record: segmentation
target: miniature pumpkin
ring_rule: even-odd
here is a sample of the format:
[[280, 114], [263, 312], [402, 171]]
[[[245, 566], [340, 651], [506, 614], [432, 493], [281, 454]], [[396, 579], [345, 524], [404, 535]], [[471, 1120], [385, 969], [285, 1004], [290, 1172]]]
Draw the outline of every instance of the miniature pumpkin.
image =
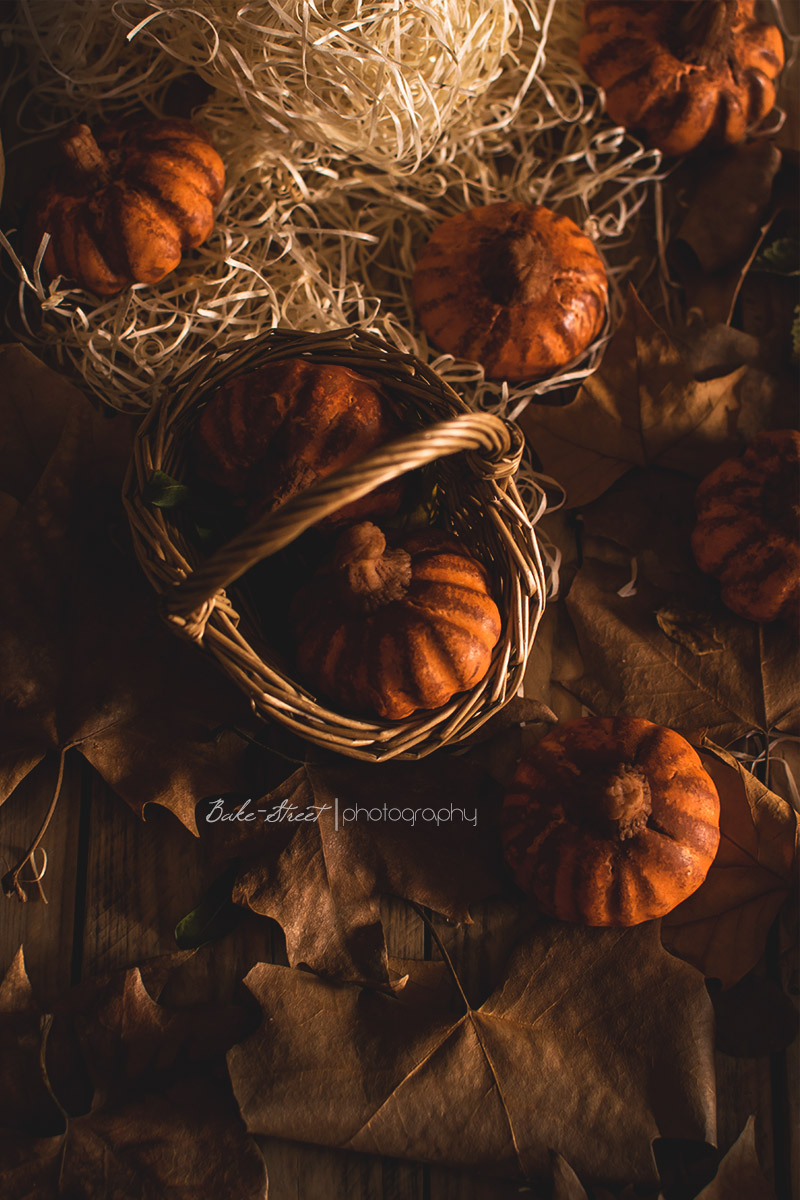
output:
[[351, 712], [371, 712], [395, 721], [418, 710], [438, 708], [485, 677], [502, 628], [499, 612], [490, 594], [486, 570], [453, 539], [429, 528], [404, 536], [390, 549], [382, 532], [372, 523], [362, 523], [341, 534], [333, 559], [295, 599], [291, 614], [298, 645], [298, 664], [301, 671], [320, 691]]
[[608, 289], [606, 271], [592, 243], [570, 219], [540, 206], [506, 202], [477, 207], [452, 217], [437, 228], [420, 255], [413, 280], [414, 305], [421, 324], [432, 341], [445, 352], [481, 363], [487, 378], [534, 379], [555, 371], [577, 357], [599, 333], [605, 317]]
[[669, 155], [682, 155], [701, 145], [729, 145], [742, 141], [748, 128], [760, 121], [773, 107], [776, 91], [775, 81], [784, 63], [783, 43], [778, 28], [754, 19], [755, 0], [586, 0], [584, 15], [587, 31], [579, 46], [579, 59], [590, 78], [605, 90], [608, 117], [629, 130], [640, 131], [647, 142]]
[[679, 734], [642, 719], [621, 717], [612, 719], [588, 718], [569, 721], [547, 736], [521, 761], [502, 807], [502, 833], [506, 860], [518, 885], [536, 898], [544, 912], [560, 919], [595, 926], [629, 926], [667, 914], [701, 885], [715, 856], [719, 841], [719, 797], [695, 750]]
[[[320, 479], [354, 462], [401, 432], [387, 398], [376, 384], [344, 366], [320, 364], [296, 357], [236, 376], [220, 387], [203, 410], [193, 432], [193, 460], [199, 477], [224, 489], [238, 504], [248, 505], [250, 518], [275, 509]], [[403, 481], [396, 479], [327, 517], [325, 524], [396, 513], [403, 495]]]
[[751, 620], [763, 622], [798, 614], [800, 607], [800, 434], [792, 430], [762, 433], [755, 438], [741, 458], [725, 461], [700, 484], [696, 494], [697, 525], [692, 535], [692, 547], [697, 564], [705, 572], [720, 578], [722, 600], [732, 611]]
[[38, 201], [27, 239], [36, 248], [45, 232], [51, 235], [42, 264], [51, 275], [63, 274], [98, 295], [113, 295], [134, 283], [155, 284], [178, 266], [183, 252], [204, 242], [212, 231], [215, 208], [224, 192], [224, 164], [204, 134], [187, 121], [171, 119], [108, 126], [95, 136], [86, 124], [72, 125], [61, 138], [58, 146], [62, 163]]

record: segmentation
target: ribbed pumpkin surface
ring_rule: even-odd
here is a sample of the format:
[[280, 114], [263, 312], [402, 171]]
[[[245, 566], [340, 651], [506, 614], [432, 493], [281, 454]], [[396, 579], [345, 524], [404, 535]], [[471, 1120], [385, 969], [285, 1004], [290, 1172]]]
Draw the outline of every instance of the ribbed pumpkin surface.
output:
[[43, 262], [50, 275], [64, 274], [99, 295], [113, 295], [133, 283], [157, 283], [178, 265], [183, 252], [200, 245], [212, 231], [215, 207], [222, 197], [225, 178], [223, 162], [203, 133], [185, 120], [162, 120], [106, 127], [95, 138], [86, 125], [73, 126], [60, 141], [62, 165], [38, 202], [28, 237], [37, 246], [44, 231], [52, 235]]
[[694, 749], [677, 733], [643, 720], [622, 717], [614, 719], [587, 718], [568, 722], [543, 739], [521, 763], [503, 803], [502, 832], [506, 860], [519, 887], [536, 897], [543, 910], [559, 919], [590, 925], [628, 926], [667, 914], [701, 885], [713, 860], [719, 843], [719, 798]]
[[724, 462], [701, 483], [696, 494], [697, 525], [692, 535], [692, 549], [700, 569], [720, 579], [722, 601], [733, 611], [753, 621], [768, 621], [800, 613], [800, 433], [789, 430], [764, 433], [755, 438], [742, 457]]
[[539, 206], [510, 202], [472, 208], [445, 221], [433, 234], [419, 257], [413, 281], [414, 308], [428, 336], [441, 350], [481, 363], [488, 378], [535, 379], [558, 369], [579, 355], [601, 330], [605, 315], [608, 289], [605, 269], [592, 243], [570, 219]]
[[685, 154], [703, 143], [722, 145], [742, 141], [748, 128], [762, 119], [774, 107], [776, 78], [784, 63], [783, 43], [778, 28], [754, 20], [755, 0], [703, 0], [700, 6], [680, 0], [586, 0], [584, 15], [587, 31], [579, 46], [580, 61], [590, 78], [605, 89], [608, 117], [625, 128], [642, 132], [648, 143], [671, 155]]
[[[442, 707], [452, 696], [477, 684], [487, 673], [501, 630], [500, 612], [490, 595], [487, 571], [454, 540], [430, 529], [398, 538], [388, 556], [397, 555], [401, 562], [401, 579], [361, 612], [351, 600], [347, 587], [340, 587], [336, 565], [319, 573], [294, 601], [292, 616], [298, 647], [298, 664], [302, 674], [324, 694], [354, 713], [373, 712], [386, 719], [400, 719], [418, 710]], [[374, 525], [361, 525], [347, 535], [357, 539], [361, 530], [378, 545], [374, 553], [370, 550], [367, 572], [379, 571], [385, 541]]]
[[[399, 435], [400, 428], [382, 391], [372, 382], [346, 367], [313, 363], [305, 359], [290, 359], [235, 377], [218, 390], [202, 412], [193, 434], [193, 461], [199, 476], [229, 492], [235, 500], [249, 504], [251, 517], [276, 508], [323, 477], [365, 456], [369, 451]], [[328, 522], [396, 512], [403, 492], [402, 481], [394, 481], [336, 512]]]

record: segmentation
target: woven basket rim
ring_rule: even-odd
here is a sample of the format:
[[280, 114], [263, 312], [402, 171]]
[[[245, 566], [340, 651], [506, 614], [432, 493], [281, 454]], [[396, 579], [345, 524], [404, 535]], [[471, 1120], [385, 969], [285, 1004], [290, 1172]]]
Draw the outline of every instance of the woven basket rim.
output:
[[[534, 528], [511, 478], [522, 452], [522, 435], [513, 423], [489, 413], [475, 413], [430, 367], [372, 334], [353, 327], [319, 333], [278, 329], [217, 356], [211, 353], [184, 378], [182, 387], [159, 397], [137, 432], [123, 493], [136, 554], [152, 586], [161, 595], [164, 614], [176, 632], [202, 644], [249, 699], [258, 716], [279, 721], [311, 741], [348, 756], [376, 761], [392, 758], [416, 758], [465, 739], [517, 693], [545, 604], [545, 573]], [[145, 486], [155, 470], [167, 470], [181, 457], [181, 438], [212, 393], [230, 377], [290, 357], [350, 366], [390, 391], [394, 403], [422, 421], [420, 428], [324, 479], [221, 547], [220, 563], [231, 565], [227, 547], [250, 550], [269, 533], [290, 541], [327, 511], [343, 505], [361, 483], [364, 493], [377, 485], [364, 481], [409, 459], [409, 444], [430, 460], [425, 438], [436, 425], [439, 450], [468, 428], [476, 450], [471, 454], [457, 447], [459, 469], [448, 474], [447, 526], [466, 541], [465, 550], [482, 561], [492, 577], [492, 591], [501, 613], [503, 629], [485, 678], [438, 709], [418, 711], [396, 722], [344, 713], [318, 697], [279, 662], [262, 660], [250, 644], [233, 597], [215, 584], [211, 591], [191, 586], [202, 579], [208, 560], [164, 514], [144, 499]]]

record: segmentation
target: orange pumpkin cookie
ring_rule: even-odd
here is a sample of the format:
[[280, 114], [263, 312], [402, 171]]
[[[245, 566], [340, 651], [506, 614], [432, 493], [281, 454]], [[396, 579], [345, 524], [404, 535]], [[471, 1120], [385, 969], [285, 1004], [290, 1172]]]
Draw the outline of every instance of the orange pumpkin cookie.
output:
[[61, 162], [51, 182], [39, 198], [26, 237], [33, 251], [46, 231], [51, 236], [42, 264], [52, 276], [63, 274], [98, 295], [113, 295], [134, 283], [155, 284], [178, 266], [183, 252], [204, 243], [213, 228], [215, 209], [223, 194], [225, 175], [223, 163], [205, 135], [187, 120], [149, 120], [107, 127], [95, 136], [86, 124], [73, 125], [61, 138], [58, 147]]
[[[278, 507], [319, 480], [367, 455], [369, 451], [400, 435], [401, 430], [385, 395], [375, 383], [346, 367], [317, 363], [298, 358], [287, 359], [235, 376], [217, 390], [202, 412], [193, 432], [193, 460], [198, 476], [226, 490], [236, 502], [248, 505], [251, 519]], [[325, 524], [396, 513], [403, 495], [404, 484], [402, 479], [391, 481], [328, 517]]]
[[608, 289], [605, 268], [590, 239], [568, 218], [540, 206], [506, 202], [474, 208], [451, 218], [438, 227], [419, 257], [413, 281], [413, 296], [417, 315], [428, 336], [442, 351], [481, 363], [488, 379], [533, 380], [554, 372], [576, 358], [598, 335], [605, 317]]
[[390, 549], [382, 532], [370, 522], [350, 528], [340, 537], [333, 560], [296, 597], [292, 611], [300, 670], [321, 692], [352, 712], [373, 712], [386, 719], [398, 720], [420, 709], [434, 709], [446, 704], [454, 695], [479, 683], [486, 676], [501, 629], [500, 613], [490, 594], [487, 572], [455, 539], [430, 529], [404, 536]]
[[518, 885], [536, 898], [544, 912], [560, 919], [595, 926], [629, 926], [667, 914], [701, 885], [715, 856], [719, 841], [719, 799], [715, 786], [692, 746], [676, 732], [641, 719], [620, 717], [612, 719], [589, 718], [570, 721], [548, 734], [520, 764], [503, 804], [502, 831], [506, 860]]
[[764, 622], [800, 614], [800, 434], [793, 430], [766, 432], [757, 436], [740, 459], [726, 460], [702, 481], [696, 493], [697, 524], [692, 535], [692, 547], [699, 569], [718, 578], [722, 585], [721, 598], [732, 611], [753, 621]]
[[748, 128], [760, 121], [774, 106], [777, 77], [784, 63], [783, 43], [778, 28], [755, 20], [755, 0], [598, 0], [586, 0], [584, 15], [587, 31], [579, 46], [579, 59], [590, 78], [605, 90], [607, 114], [614, 122], [642, 134], [644, 141], [670, 155], [683, 155], [701, 145], [728, 145], [742, 141]]

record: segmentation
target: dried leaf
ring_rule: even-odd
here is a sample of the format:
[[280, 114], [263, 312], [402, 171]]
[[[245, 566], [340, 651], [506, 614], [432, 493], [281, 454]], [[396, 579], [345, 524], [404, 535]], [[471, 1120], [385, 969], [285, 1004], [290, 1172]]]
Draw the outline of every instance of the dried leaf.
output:
[[471, 738], [460, 745], [467, 748], [483, 743], [504, 733], [508, 730], [533, 724], [553, 724], [557, 722], [557, 717], [547, 705], [536, 699], [529, 697], [515, 697], [497, 713]]
[[[545, 731], [542, 727], [557, 723], [557, 717], [549, 706], [531, 697], [517, 697], [483, 728], [491, 726], [489, 738], [480, 737], [467, 743], [469, 750], [469, 761], [478, 768], [485, 768], [496, 782], [503, 788], [507, 787], [527, 746], [538, 741]], [[543, 649], [538, 632], [532, 658]], [[543, 621], [540, 631], [547, 627]], [[531, 664], [529, 670], [535, 669], [535, 664]], [[549, 670], [547, 688], [549, 693]], [[549, 622], [551, 629], [555, 622]]]
[[645, 580], [638, 583], [636, 596], [621, 598], [617, 591], [626, 580], [626, 572], [589, 559], [578, 573], [566, 602], [584, 663], [584, 674], [578, 679], [565, 680], [563, 685], [597, 715], [619, 714], [645, 718], [687, 734], [706, 731], [717, 740], [729, 742], [753, 730], [767, 731], [777, 727], [790, 733], [800, 733], [800, 701], [797, 695], [798, 662], [797, 645], [789, 630], [779, 623], [759, 626], [720, 609], [715, 627], [721, 648], [699, 655], [665, 635], [654, 616], [665, 595]]
[[751, 1115], [742, 1133], [721, 1161], [716, 1176], [697, 1196], [695, 1200], [775, 1200], [775, 1193], [764, 1176], [759, 1163], [755, 1142], [755, 1120]]
[[48, 1020], [37, 1006], [25, 969], [23, 952], [20, 948], [0, 986], [0, 1105], [0, 1129], [25, 1130], [33, 1127], [40, 1132], [60, 1132], [63, 1128], [62, 1115], [47, 1085], [41, 1058], [48, 1028]]
[[257, 965], [245, 980], [264, 1011], [264, 1026], [228, 1054], [229, 1069], [239, 1107], [251, 1132], [398, 1157], [449, 1163], [498, 1175], [550, 1178], [551, 1149], [567, 1158], [583, 1179], [610, 1182], [656, 1182], [651, 1142], [657, 1135], [702, 1139], [714, 1137], [714, 1085], [710, 1004], [699, 975], [661, 950], [657, 923], [626, 930], [599, 930], [542, 922], [514, 951], [503, 980], [484, 1004], [445, 1019], [441, 1013], [427, 1014], [388, 995], [330, 983], [307, 973], [268, 964]]
[[531, 403], [520, 421], [546, 473], [558, 479], [567, 492], [568, 507], [579, 507], [597, 498], [633, 466], [661, 466], [701, 476], [713, 465], [709, 455], [718, 455], [717, 462], [737, 449], [736, 418], [741, 405], [735, 392], [746, 368], [712, 380], [698, 381], [691, 375], [683, 356], [631, 289], [625, 317], [609, 344], [600, 369], [584, 382], [575, 400], [561, 408]]
[[[85, 1200], [140, 1200], [144, 1196], [169, 1196], [170, 1200], [230, 1200], [266, 1200], [267, 1184], [263, 1158], [237, 1122], [228, 1102], [213, 1085], [201, 1079], [128, 1104], [121, 1112], [97, 1111], [71, 1121], [63, 1146], [57, 1196], [73, 1195]], [[37, 1200], [50, 1200], [46, 1193], [36, 1192]]]
[[[0, 1108], [0, 1194], [20, 1200], [51, 1200], [70, 1194], [90, 1200], [133, 1200], [170, 1194], [176, 1200], [192, 1200], [200, 1194], [208, 1200], [266, 1200], [266, 1179], [263, 1160], [243, 1128], [223, 1079], [214, 1078], [214, 1064], [244, 1031], [244, 1012], [234, 1006], [200, 1006], [187, 1010], [169, 1010], [151, 1001], [137, 969], [88, 984], [66, 995], [53, 1021], [44, 1023], [37, 1038], [15, 1036], [0, 1011], [0, 1030], [4, 1043], [0, 1081], [0, 1094], [14, 1087], [17, 1070], [40, 1081], [59, 1098], [60, 1108], [50, 1099], [63, 1132], [51, 1137], [52, 1113], [42, 1113], [38, 1105], [9, 1113]], [[20, 955], [0, 988], [0, 996], [33, 1030], [39, 1017]]]
[[748, 973], [763, 955], [767, 932], [796, 881], [799, 832], [797, 814], [792, 807], [763, 784], [726, 751], [704, 741], [703, 763], [719, 790], [721, 806], [721, 840], [717, 856], [702, 887], [664, 919], [663, 934], [666, 947], [702, 970], [706, 976], [718, 979], [728, 988]]
[[699, 655], [716, 652], [723, 648], [723, 644], [718, 635], [718, 631], [714, 616], [701, 610], [675, 605], [670, 606], [664, 605], [656, 610], [655, 615], [659, 627], [665, 634], [671, 640], [687, 648], [692, 654]]
[[781, 152], [769, 140], [761, 139], [741, 145], [712, 160], [700, 176], [686, 216], [677, 235], [676, 243], [688, 248], [703, 271], [707, 273], [714, 272], [748, 255], [771, 201], [774, 180], [782, 162]]
[[683, 347], [687, 364], [694, 375], [699, 378], [711, 378], [728, 373], [743, 365], [767, 367], [769, 362], [762, 342], [751, 335], [723, 323], [707, 324], [702, 323], [699, 329], [694, 323], [691, 328], [692, 336]]
[[[633, 472], [583, 512], [586, 557], [565, 601], [583, 661], [583, 674], [563, 681], [563, 685], [598, 715], [616, 713], [647, 718], [686, 733], [704, 732], [724, 743], [755, 730], [767, 731], [776, 725], [790, 732], [800, 729], [800, 699], [797, 694], [798, 648], [789, 628], [781, 622], [760, 626], [734, 615], [720, 603], [718, 583], [698, 570], [691, 554], [690, 534], [694, 524], [693, 484], [672, 471]], [[618, 595], [631, 575], [626, 556], [634, 557], [639, 568], [635, 595]], [[615, 565], [621, 548], [623, 565]]]
[[589, 1200], [586, 1192], [575, 1173], [568, 1163], [559, 1153], [553, 1156], [553, 1181], [554, 1185], [553, 1200]]
[[439, 755], [420, 764], [304, 766], [251, 809], [257, 819], [228, 833], [216, 821], [208, 826], [208, 837], [218, 839], [217, 853], [235, 853], [245, 859], [234, 892], [235, 901], [278, 921], [285, 931], [289, 962], [348, 979], [388, 982], [386, 952], [380, 914], [380, 894], [394, 894], [414, 901], [457, 921], [469, 921], [469, 905], [500, 890], [502, 865], [496, 826], [500, 793], [486, 772], [470, 760]]
[[0, 433], [9, 435], [12, 452], [1, 460], [6, 471], [0, 483], [24, 501], [0, 540], [0, 659], [5, 663], [0, 689], [3, 735], [0, 757], [0, 802], [47, 752], [75, 744], [104, 778], [139, 814], [150, 801], [168, 807], [194, 832], [194, 804], [204, 795], [248, 786], [242, 767], [246, 745], [230, 732], [212, 740], [211, 730], [246, 717], [247, 703], [194, 647], [180, 643], [159, 619], [154, 598], [132, 555], [118, 493], [130, 446], [131, 422], [97, 414], [81, 395], [17, 346], [0, 348], [0, 365], [8, 382], [0, 400]]
[[585, 1190], [574, 1171], [562, 1156], [556, 1154], [553, 1158], [553, 1180], [554, 1188], [552, 1200], [664, 1200], [660, 1192], [656, 1193], [648, 1191], [645, 1197], [640, 1187], [635, 1189], [632, 1185], [626, 1185], [620, 1190], [616, 1189], [612, 1192], [603, 1187], [591, 1189], [591, 1197]]
[[[602, 497], [584, 509], [581, 518], [584, 534], [584, 558], [598, 558], [606, 562], [615, 561], [596, 541], [610, 542], [622, 549], [627, 556], [634, 556], [639, 563], [641, 574], [657, 587], [694, 598], [699, 584], [709, 587], [708, 581], [696, 567], [690, 545], [690, 535], [696, 520], [693, 483], [675, 472], [658, 470], [633, 470], [616, 484]], [[699, 607], [707, 608], [707, 597], [704, 593]]]
[[22, 503], [26, 500], [42, 477], [66, 429], [79, 424], [84, 441], [81, 451], [87, 469], [100, 467], [104, 461], [117, 476], [123, 470], [133, 426], [131, 420], [109, 416], [104, 419], [90, 408], [82, 394], [64, 378], [47, 368], [25, 348], [17, 344], [0, 345], [0, 369], [4, 383], [0, 406], [1, 435], [0, 442], [0, 479], [3, 489]]
[[388, 956], [388, 974], [393, 991], [407, 1004], [417, 1005], [429, 1014], [437, 1009], [446, 1010], [452, 1008], [454, 987], [453, 978], [445, 962], [441, 960], [417, 960]]

